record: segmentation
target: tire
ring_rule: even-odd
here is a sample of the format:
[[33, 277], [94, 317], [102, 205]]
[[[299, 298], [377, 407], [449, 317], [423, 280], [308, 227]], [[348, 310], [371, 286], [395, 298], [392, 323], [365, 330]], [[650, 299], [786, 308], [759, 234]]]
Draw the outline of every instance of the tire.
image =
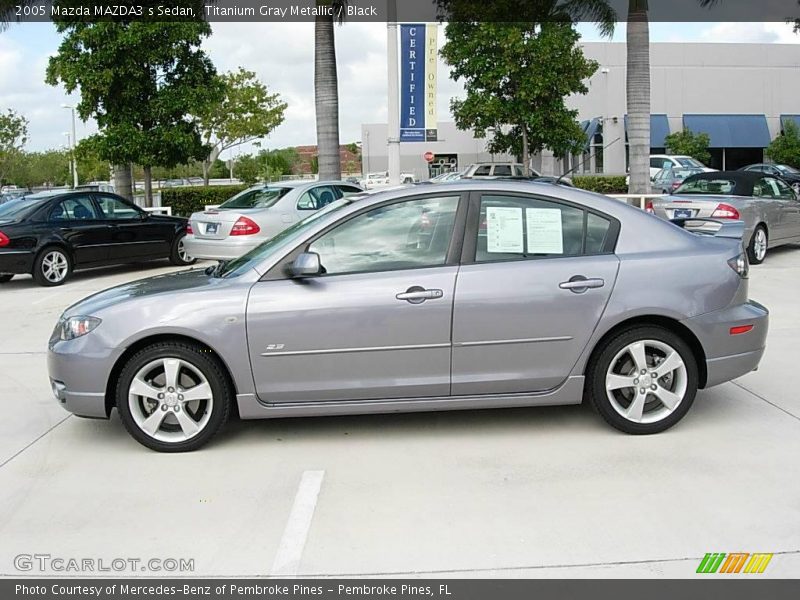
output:
[[[220, 362], [207, 350], [187, 343], [179, 342], [159, 342], [140, 350], [127, 361], [120, 374], [115, 393], [116, 405], [125, 428], [134, 439], [148, 448], [161, 452], [181, 452], [194, 451], [209, 442], [229, 419], [233, 395], [227, 374]], [[170, 385], [168, 369], [177, 374]], [[184, 399], [194, 391], [197, 399]]]
[[188, 266], [196, 263], [196, 259], [187, 255], [183, 247], [183, 242], [187, 234], [183, 233], [176, 237], [173, 243], [170, 254], [170, 261], [173, 265], [180, 266]]
[[[587, 369], [585, 395], [596, 411], [613, 427], [628, 434], [643, 435], [662, 432], [678, 423], [688, 412], [695, 398], [699, 383], [697, 363], [692, 351], [683, 339], [669, 330], [655, 326], [640, 326], [625, 330], [604, 342], [594, 354]], [[633, 352], [641, 349], [643, 345], [645, 359], [647, 363], [646, 373], [642, 376], [641, 354], [635, 360]], [[664, 365], [659, 372], [659, 363]], [[653, 378], [653, 374], [663, 376]]]
[[73, 262], [71, 257], [67, 251], [63, 248], [58, 246], [50, 246], [43, 249], [39, 254], [34, 262], [33, 271], [32, 275], [36, 283], [42, 286], [50, 287], [62, 285], [71, 276], [73, 269]]
[[14, 276], [14, 274], [0, 274], [0, 284], [6, 283], [12, 280]]
[[763, 263], [766, 257], [768, 242], [768, 235], [766, 229], [763, 225], [758, 225], [755, 230], [747, 248], [748, 257], [750, 264], [757, 265]]

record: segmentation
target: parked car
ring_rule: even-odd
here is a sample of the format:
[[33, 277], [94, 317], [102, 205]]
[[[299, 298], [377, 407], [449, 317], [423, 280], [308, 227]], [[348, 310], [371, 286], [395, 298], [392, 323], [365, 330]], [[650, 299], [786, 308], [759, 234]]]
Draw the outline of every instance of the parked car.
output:
[[457, 181], [463, 177], [463, 172], [459, 171], [447, 171], [449, 172], [442, 173], [434, 177], [427, 180], [432, 183], [442, 183], [452, 181]]
[[17, 188], [18, 189], [10, 189], [0, 194], [0, 205], [4, 204], [13, 200], [18, 199], [30, 194], [29, 191]]
[[781, 178], [791, 186], [796, 195], [800, 196], [800, 171], [788, 165], [770, 164], [754, 164], [742, 168], [739, 170], [764, 173], [773, 176]]
[[256, 185], [234, 196], [217, 207], [194, 213], [190, 218], [188, 235], [185, 242], [187, 251], [191, 256], [204, 259], [229, 260], [239, 257], [298, 221], [336, 200], [348, 195], [363, 192], [360, 187], [343, 181], [323, 182], [300, 180]]
[[191, 265], [194, 261], [185, 251], [184, 242], [187, 220], [183, 218], [149, 214], [121, 197], [108, 193], [59, 191], [35, 194], [0, 205], [0, 283], [8, 282], [17, 274], [31, 274], [37, 283], [44, 286], [62, 285], [76, 269], [169, 258], [174, 265]]
[[708, 167], [692, 157], [684, 155], [672, 155], [660, 154], [650, 156], [650, 174], [651, 180], [663, 169], [667, 169], [671, 168], [678, 169], [698, 169], [704, 172], [714, 172], [715, 170]]
[[114, 185], [108, 182], [90, 182], [86, 184], [80, 185], [74, 189], [77, 191], [84, 191], [107, 192], [114, 193], [115, 191]]
[[684, 180], [690, 176], [705, 172], [698, 168], [694, 169], [672, 168], [673, 167], [660, 170], [653, 179], [653, 186], [652, 184], [653, 193], [662, 193], [667, 195], [671, 194], [680, 187]]
[[[500, 177], [525, 177], [524, 165], [519, 163], [507, 162], [492, 162], [490, 163], [474, 163], [468, 166], [462, 174], [462, 178], [471, 178], [469, 179]], [[530, 176], [538, 177], [541, 174], [530, 168]]]
[[[787, 244], [800, 243], [800, 202], [790, 186], [780, 178], [753, 171], [730, 171], [697, 174], [687, 178], [672, 196], [654, 200], [647, 204], [647, 210], [664, 219], [681, 219], [704, 218], [742, 220], [745, 224], [744, 238], [750, 262], [757, 265], [764, 261], [768, 249]], [[717, 226], [713, 223], [698, 223], [697, 228], [702, 231], [712, 230]]]
[[115, 406], [128, 432], [145, 447], [168, 452], [194, 450], [210, 440], [235, 409], [242, 419], [531, 406], [591, 402], [610, 425], [631, 434], [654, 434], [675, 425], [688, 412], [697, 391], [736, 378], [756, 368], [765, 349], [769, 311], [748, 299], [748, 264], [739, 239], [695, 235], [611, 198], [561, 186], [494, 180], [418, 186], [341, 198], [230, 263], [133, 282], [94, 295], [70, 307], [60, 318], [49, 342], [48, 365], [53, 392], [63, 407], [79, 416], [107, 418]]
[[[372, 190], [387, 187], [390, 185], [390, 180], [388, 171], [385, 172], [369, 173], [360, 181], [360, 186], [365, 190]], [[405, 172], [400, 174], [400, 185], [415, 183], [417, 180], [413, 173], [409, 173]]]

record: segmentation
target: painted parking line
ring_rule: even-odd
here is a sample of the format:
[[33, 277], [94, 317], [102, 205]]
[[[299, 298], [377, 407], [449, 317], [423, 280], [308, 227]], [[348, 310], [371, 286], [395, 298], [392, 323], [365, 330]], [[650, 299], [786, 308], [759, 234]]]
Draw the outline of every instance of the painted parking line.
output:
[[322, 470], [304, 471], [299, 486], [270, 572], [271, 576], [296, 576], [312, 521], [325, 472]]

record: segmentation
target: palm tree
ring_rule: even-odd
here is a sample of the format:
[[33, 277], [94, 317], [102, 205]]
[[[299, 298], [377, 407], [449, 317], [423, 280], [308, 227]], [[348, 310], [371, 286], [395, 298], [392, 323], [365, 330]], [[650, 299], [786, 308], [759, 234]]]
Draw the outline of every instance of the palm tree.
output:
[[341, 178], [340, 144], [339, 139], [339, 112], [338, 81], [335, 46], [334, 19], [341, 23], [346, 0], [317, 0], [317, 6], [331, 6], [335, 15], [318, 15], [315, 20], [315, 79], [314, 77], [319, 180], [337, 180]]
[[637, 194], [648, 194], [650, 190], [650, 174], [649, 170], [650, 138], [651, 88], [650, 71], [650, 49], [648, 11], [648, 0], [629, 0], [627, 31], [627, 72], [626, 85], [628, 122], [629, 166], [630, 177], [629, 192]]

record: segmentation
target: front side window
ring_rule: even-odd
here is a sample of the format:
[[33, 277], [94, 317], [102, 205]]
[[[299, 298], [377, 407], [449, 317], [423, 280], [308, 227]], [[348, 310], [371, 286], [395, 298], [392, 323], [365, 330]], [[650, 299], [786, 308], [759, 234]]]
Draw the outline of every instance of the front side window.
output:
[[363, 193], [362, 190], [354, 186], [342, 185], [338, 185], [340, 186], [336, 186], [340, 197], [345, 197], [350, 195], [355, 194]]
[[477, 168], [474, 173], [474, 176], [489, 176], [491, 172], [491, 166], [489, 165], [485, 165]]
[[459, 196], [405, 201], [375, 208], [350, 219], [320, 237], [309, 246], [308, 251], [319, 254], [322, 267], [328, 275], [399, 270], [438, 266], [445, 264], [454, 226]]
[[97, 199], [104, 217], [104, 218], [114, 220], [129, 220], [138, 219], [142, 213], [137, 208], [126, 202], [123, 199], [110, 196], [100, 196]]
[[565, 257], [606, 252], [611, 231], [611, 221], [579, 208], [541, 199], [486, 195], [482, 197], [480, 219], [475, 258], [476, 262], [487, 262], [554, 257]]
[[510, 165], [496, 165], [494, 168], [494, 176], [511, 176], [512, 171]]
[[297, 210], [318, 210], [333, 202], [336, 198], [333, 188], [329, 186], [321, 186], [310, 189], [302, 195], [298, 201], [297, 206]]
[[780, 180], [771, 177], [767, 177], [759, 181], [762, 193], [762, 196], [767, 197], [783, 199], [794, 199], [795, 197], [793, 191], [787, 184]]
[[73, 196], [61, 201], [54, 206], [49, 215], [49, 221], [89, 221], [98, 219], [94, 206], [89, 196]]

